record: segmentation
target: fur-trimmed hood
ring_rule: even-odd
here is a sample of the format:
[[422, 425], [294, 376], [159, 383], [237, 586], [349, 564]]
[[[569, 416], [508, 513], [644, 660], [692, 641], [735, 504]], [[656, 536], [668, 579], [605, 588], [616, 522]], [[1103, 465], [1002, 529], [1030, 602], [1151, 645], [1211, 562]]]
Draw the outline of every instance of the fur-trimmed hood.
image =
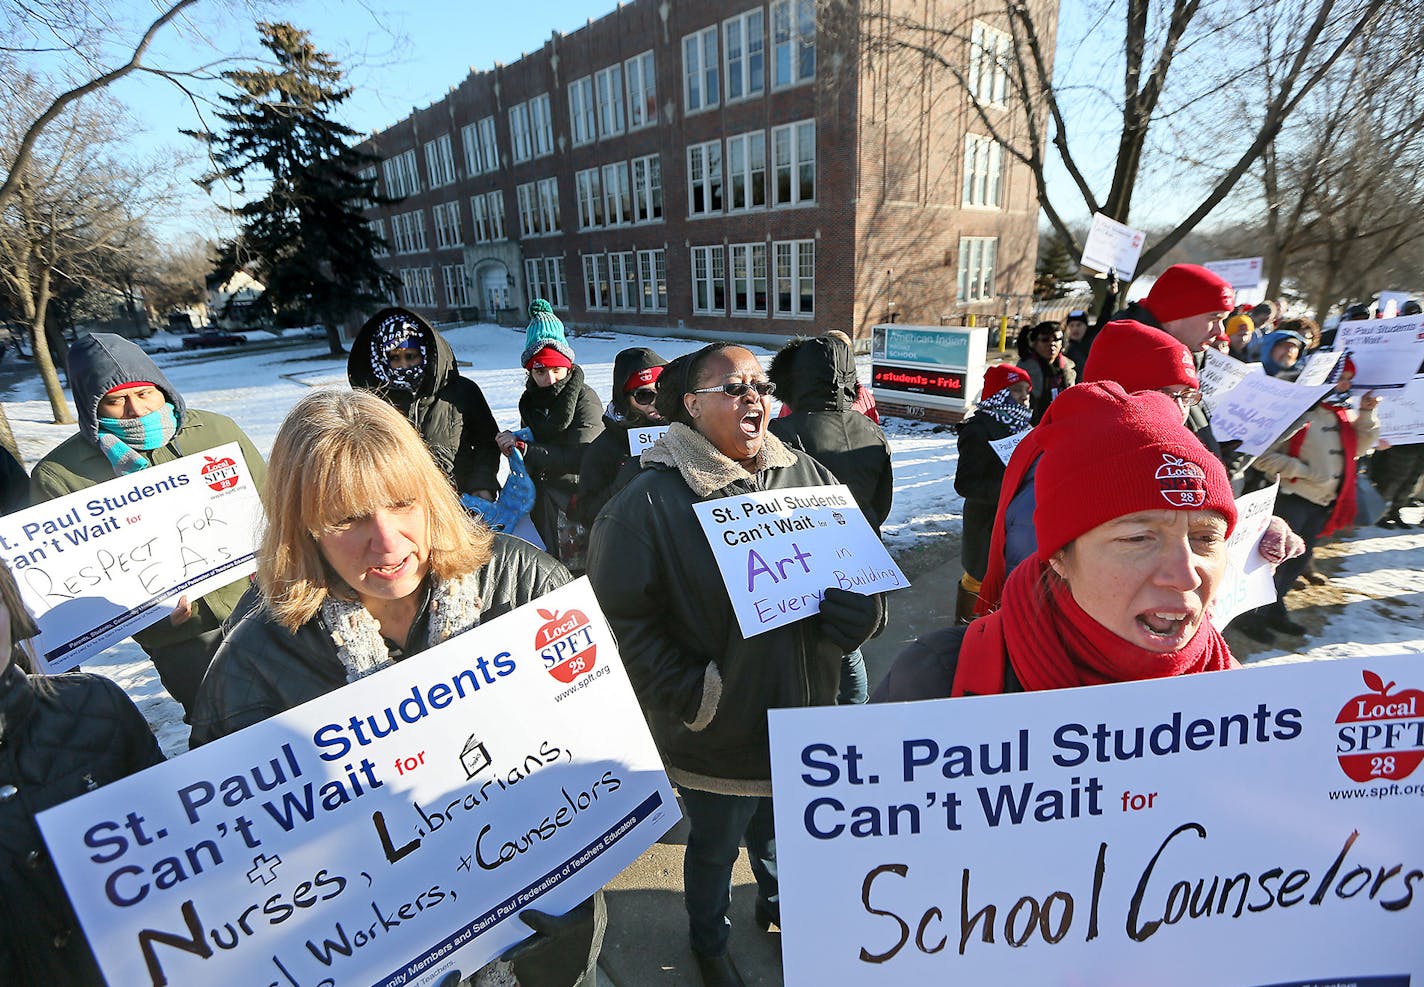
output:
[[[712, 442], [691, 427], [681, 423], [673, 423], [659, 441], [641, 454], [641, 462], [644, 467], [655, 465], [677, 470], [692, 491], [701, 499], [748, 477], [745, 469], [719, 451]], [[796, 464], [795, 455], [775, 436], [768, 432], [755, 461], [754, 473], [770, 468], [786, 468]]]

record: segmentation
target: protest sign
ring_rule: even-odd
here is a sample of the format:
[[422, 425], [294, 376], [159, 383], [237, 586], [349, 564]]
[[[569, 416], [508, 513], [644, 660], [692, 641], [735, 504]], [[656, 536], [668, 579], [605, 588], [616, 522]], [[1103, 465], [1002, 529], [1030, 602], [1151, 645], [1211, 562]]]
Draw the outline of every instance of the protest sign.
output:
[[1026, 428], [1019, 432], [998, 440], [991, 440], [989, 444], [1000, 460], [1007, 466], [1014, 451], [1032, 429]]
[[1263, 257], [1253, 257], [1207, 262], [1203, 266], [1228, 282], [1234, 289], [1247, 290], [1259, 288], [1263, 279]]
[[1254, 373], [1265, 373], [1259, 363], [1245, 363], [1209, 346], [1205, 351], [1205, 359], [1199, 374], [1199, 388], [1202, 392], [1204, 406], [1209, 413], [1213, 410], [1216, 399], [1231, 389], [1246, 375]]
[[784, 971], [787, 984], [1091, 984], [1103, 987], [1322, 987], [1339, 984], [1403, 987], [1424, 977], [1424, 950], [1418, 932], [1424, 901], [1424, 770], [1424, 676], [1418, 654], [1302, 663], [1084, 688], [898, 704], [774, 710], [769, 713]]
[[1424, 317], [1413, 316], [1339, 323], [1333, 348], [1349, 354], [1356, 368], [1352, 389], [1357, 391], [1401, 387], [1415, 376], [1424, 360]]
[[748, 638], [817, 613], [825, 588], [833, 586], [867, 595], [908, 586], [908, 582], [867, 521], [845, 485], [825, 485], [738, 495], [694, 504], [694, 510], [712, 549], [743, 635]]
[[1115, 221], [1100, 213], [1094, 213], [1080, 263], [1084, 267], [1105, 273], [1116, 273], [1120, 279], [1129, 280], [1133, 277], [1145, 240], [1145, 233]]
[[644, 427], [632, 428], [628, 430], [629, 451], [632, 456], [636, 457], [656, 443], [667, 431], [669, 425], [650, 425]]
[[1415, 444], [1424, 442], [1424, 375], [1419, 375], [1410, 380], [1402, 390], [1392, 391], [1382, 398], [1377, 410], [1381, 429], [1381, 439], [1393, 445]]
[[1329, 381], [1344, 353], [1336, 351], [1316, 351], [1309, 355], [1296, 379], [1297, 384], [1308, 386], [1318, 385]]
[[1305, 386], [1263, 374], [1248, 374], [1213, 402], [1212, 429], [1219, 442], [1240, 441], [1239, 452], [1256, 457], [1265, 452], [1313, 405], [1331, 389], [1330, 385]]
[[1237, 524], [1228, 541], [1228, 566], [1219, 584], [1210, 614], [1213, 625], [1223, 630], [1236, 615], [1275, 601], [1276, 595], [1273, 580], [1273, 567], [1260, 554], [1259, 545], [1272, 517], [1279, 485], [1279, 480], [1269, 486], [1236, 499], [1238, 514]]
[[341, 987], [389, 986], [458, 981], [531, 932], [516, 916], [525, 907], [562, 915], [616, 875], [680, 818], [677, 805], [604, 619], [586, 580], [580, 580], [445, 643], [255, 726], [38, 815], [43, 835], [107, 980], [116, 985], [266, 984]]
[[66, 671], [168, 615], [183, 594], [192, 600], [254, 572], [253, 552], [261, 510], [259, 494], [236, 442], [126, 475], [0, 518], [0, 552], [15, 574], [24, 601], [36, 617], [40, 633], [34, 644], [43, 671], [50, 673]]
[[1393, 317], [1398, 314], [1399, 310], [1410, 298], [1410, 292], [1385, 290], [1378, 293], [1376, 299], [1376, 307], [1377, 313], [1386, 318]]

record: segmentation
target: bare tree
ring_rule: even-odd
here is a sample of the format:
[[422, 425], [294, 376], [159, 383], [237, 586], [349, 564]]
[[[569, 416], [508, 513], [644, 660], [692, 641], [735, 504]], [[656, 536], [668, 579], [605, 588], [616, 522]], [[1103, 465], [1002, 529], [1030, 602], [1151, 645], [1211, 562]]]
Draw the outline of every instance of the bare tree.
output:
[[[1070, 50], [1054, 52], [1060, 5], [1036, 0], [1008, 0], [972, 9], [956, 22], [932, 23], [893, 0], [865, 4], [861, 27], [872, 50], [911, 50], [955, 75], [963, 85], [977, 126], [1032, 172], [1043, 212], [1056, 233], [1079, 255], [1082, 243], [1075, 229], [1083, 217], [1098, 212], [1127, 223], [1145, 178], [1154, 178], [1184, 205], [1184, 218], [1145, 249], [1138, 270], [1151, 268], [1225, 200], [1307, 96], [1379, 14], [1386, 0], [1187, 0], [1099, 0], [1074, 10], [1082, 19]], [[1239, 76], [1271, 68], [1269, 92], [1243, 116], [1232, 94]], [[1220, 134], [1227, 119], [1234, 137], [1225, 154], [1218, 142], [1203, 143], [1203, 134]], [[1056, 167], [1066, 172], [1072, 192], [1055, 190], [1048, 178]], [[1265, 16], [1273, 27], [1268, 37], [1254, 37], [1247, 29]], [[1026, 112], [1010, 116], [1026, 125], [1005, 128], [1005, 104], [1019, 105]], [[1114, 121], [1108, 134], [1097, 130], [1094, 122]], [[1106, 49], [1113, 58], [1095, 61], [1092, 52]]]

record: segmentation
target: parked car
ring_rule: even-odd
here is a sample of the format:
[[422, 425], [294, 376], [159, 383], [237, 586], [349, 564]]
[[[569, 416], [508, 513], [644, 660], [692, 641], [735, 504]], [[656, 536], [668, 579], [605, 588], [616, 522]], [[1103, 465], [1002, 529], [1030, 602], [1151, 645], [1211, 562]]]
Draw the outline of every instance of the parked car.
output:
[[182, 339], [182, 349], [189, 350], [244, 345], [247, 341], [245, 336], [237, 333], [229, 332], [212, 327], [206, 327], [193, 334], [185, 335]]

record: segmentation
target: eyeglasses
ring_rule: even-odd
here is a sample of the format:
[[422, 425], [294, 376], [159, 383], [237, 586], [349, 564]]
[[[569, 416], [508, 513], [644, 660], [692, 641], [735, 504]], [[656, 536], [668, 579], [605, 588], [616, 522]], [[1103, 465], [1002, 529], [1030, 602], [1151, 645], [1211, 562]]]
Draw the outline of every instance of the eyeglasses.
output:
[[1178, 403], [1184, 410], [1197, 406], [1202, 400], [1202, 392], [1198, 389], [1187, 388], [1179, 391], [1162, 391]]
[[742, 397], [754, 389], [758, 396], [763, 397], [772, 396], [776, 391], [775, 383], [765, 380], [751, 382], [743, 381], [735, 381], [699, 389], [694, 389], [690, 393], [699, 394], [719, 392], [734, 398]]
[[657, 393], [655, 388], [649, 387], [642, 387], [633, 391], [630, 396], [632, 401], [640, 405], [651, 405], [654, 403]]

